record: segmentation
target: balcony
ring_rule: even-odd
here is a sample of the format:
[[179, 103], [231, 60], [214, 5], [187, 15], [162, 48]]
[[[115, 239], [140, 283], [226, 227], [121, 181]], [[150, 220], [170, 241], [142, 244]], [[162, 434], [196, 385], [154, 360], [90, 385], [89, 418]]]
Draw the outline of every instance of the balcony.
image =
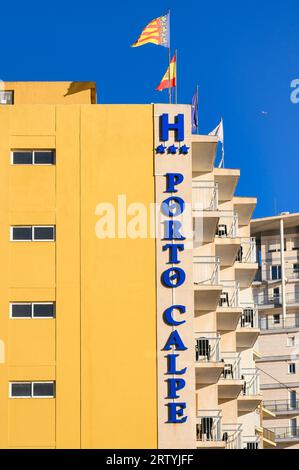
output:
[[213, 241], [219, 217], [218, 204], [218, 185], [212, 181], [193, 181], [192, 186], [192, 210], [194, 221], [195, 242], [194, 242], [195, 246], [205, 243]]
[[256, 238], [241, 238], [241, 244], [240, 249], [236, 257], [235, 270], [236, 279], [240, 282], [240, 287], [245, 288], [250, 287], [253, 281], [255, 276], [258, 269], [258, 265], [256, 257]]
[[259, 319], [259, 327], [261, 331], [261, 334], [273, 334], [283, 332], [287, 332], [284, 330], [290, 330], [290, 331], [299, 329], [299, 314], [288, 315], [284, 319], [282, 315], [277, 315], [274, 320], [272, 317], [270, 319], [267, 315]]
[[[255, 277], [255, 281], [262, 282], [266, 283], [272, 287], [281, 284], [281, 272], [272, 272], [272, 266], [276, 265], [280, 266], [280, 257], [277, 261], [278, 264], [272, 262], [266, 265], [263, 269], [259, 268], [258, 272], [257, 272]], [[285, 270], [285, 278], [287, 283], [296, 283], [299, 279], [299, 270], [295, 268], [286, 267]], [[297, 258], [293, 258], [293, 264], [297, 264]], [[288, 263], [290, 260], [288, 257]]]
[[275, 433], [269, 429], [268, 429], [264, 427], [262, 428], [263, 432], [262, 431], [263, 446], [264, 448], [275, 447], [276, 447], [276, 444]]
[[238, 214], [231, 211], [221, 211], [219, 220], [216, 232], [215, 243], [216, 254], [220, 259], [222, 266], [232, 266], [240, 249], [240, 240], [237, 236], [238, 230]]
[[239, 283], [233, 280], [228, 280], [224, 281], [219, 281], [222, 286], [222, 292], [219, 299], [217, 310], [217, 329], [220, 331], [231, 331], [235, 330], [238, 324], [242, 310], [239, 304]]
[[258, 313], [253, 304], [249, 303], [242, 303], [242, 312], [238, 327], [236, 331], [236, 337], [237, 349], [240, 350], [248, 349], [253, 347], [260, 333], [258, 326]]
[[218, 141], [218, 136], [200, 135], [192, 135], [192, 171], [196, 173], [208, 173], [213, 171]]
[[239, 226], [244, 226], [249, 225], [253, 212], [256, 206], [257, 200], [256, 198], [248, 197], [234, 197], [233, 200], [234, 209], [236, 210], [239, 216]]
[[223, 438], [226, 444], [226, 449], [231, 450], [243, 449], [242, 448], [242, 425], [240, 424], [223, 424], [222, 428]]
[[252, 450], [256, 450], [260, 449], [260, 437], [258, 436], [243, 436], [243, 449]]
[[196, 425], [197, 444], [197, 448], [206, 448], [217, 449], [225, 448], [227, 443], [223, 440], [222, 425], [222, 418], [220, 410], [199, 410], [197, 414]]
[[218, 168], [214, 168], [214, 181], [218, 184], [219, 196], [219, 201], [223, 202], [224, 201], [228, 201], [233, 198], [238, 181], [240, 174], [240, 170], [234, 169]]
[[264, 401], [263, 403], [264, 407], [268, 410], [273, 413], [275, 413], [275, 416], [280, 416], [295, 415], [299, 414], [299, 400], [297, 399], [295, 400], [284, 400]]
[[219, 283], [220, 262], [218, 258], [207, 256], [195, 256], [193, 262], [194, 298], [195, 310], [199, 310], [212, 311], [216, 309], [222, 289], [222, 287]]
[[262, 395], [260, 394], [259, 381], [259, 372], [255, 369], [242, 369], [241, 373], [241, 377], [244, 381], [244, 385], [241, 393], [238, 398], [238, 410], [239, 414], [242, 414], [254, 411], [260, 404], [262, 400]]
[[244, 386], [244, 382], [241, 378], [240, 359], [241, 361], [240, 353], [232, 352], [226, 352], [222, 354], [222, 358], [224, 365], [223, 371], [220, 379], [218, 383], [218, 399], [234, 399], [239, 395], [242, 390]]
[[195, 348], [196, 382], [198, 384], [210, 384], [217, 383], [224, 367], [224, 363], [221, 361], [220, 354], [220, 335], [217, 333], [196, 333], [195, 338]]
[[[254, 301], [260, 310], [264, 309], [265, 310], [278, 308], [282, 308], [282, 296], [279, 294], [269, 295], [262, 293], [254, 297]], [[299, 293], [295, 292], [291, 293], [286, 293], [286, 301], [287, 307], [291, 307], [291, 308], [299, 306]]]
[[273, 427], [275, 428], [271, 428], [268, 430], [273, 432], [275, 436], [275, 442], [283, 444], [284, 443], [295, 443], [299, 442], [299, 427]]

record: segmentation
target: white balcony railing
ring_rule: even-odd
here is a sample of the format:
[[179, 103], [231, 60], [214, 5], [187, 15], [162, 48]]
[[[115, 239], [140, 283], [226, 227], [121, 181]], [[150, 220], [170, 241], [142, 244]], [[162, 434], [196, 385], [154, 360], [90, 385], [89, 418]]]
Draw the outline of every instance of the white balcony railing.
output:
[[241, 379], [245, 380], [244, 381], [244, 385], [243, 387], [242, 394], [245, 396], [252, 396], [259, 395], [260, 391], [259, 382], [259, 373], [257, 369], [251, 368], [253, 369], [242, 369], [241, 374]]
[[219, 306], [222, 307], [232, 307], [234, 308], [239, 306], [239, 294], [240, 290], [239, 283], [233, 280], [221, 280], [220, 283], [223, 287], [222, 293], [221, 293], [219, 301]]
[[193, 266], [194, 284], [214, 285], [218, 285], [219, 283], [220, 260], [218, 257], [202, 256], [195, 256], [193, 260]]
[[242, 308], [242, 312], [239, 323], [239, 327], [244, 328], [253, 328], [257, 329], [258, 327], [258, 312], [253, 303], [239, 303]]
[[260, 448], [260, 437], [258, 436], [243, 436], [243, 449], [254, 450], [256, 450]]
[[195, 333], [195, 358], [196, 362], [218, 362], [221, 360], [220, 355], [220, 335], [217, 333]]
[[238, 215], [236, 212], [228, 211], [221, 211], [218, 225], [216, 233], [217, 236], [223, 238], [233, 238], [237, 237], [238, 229]]
[[195, 211], [216, 211], [218, 208], [218, 184], [211, 181], [201, 181], [197, 182], [192, 182], [192, 209]]
[[226, 443], [226, 448], [230, 450], [233, 449], [242, 449], [242, 425], [240, 424], [224, 424], [223, 422], [222, 428], [222, 432], [223, 436], [222, 438]]
[[222, 352], [221, 357], [221, 358], [224, 363], [224, 369], [222, 374], [222, 378], [228, 380], [240, 380], [241, 378], [241, 371], [240, 364], [241, 358], [240, 353], [234, 352]]
[[277, 314], [274, 318], [267, 315], [259, 319], [259, 327], [262, 331], [280, 329], [294, 329], [294, 328], [298, 329], [299, 327], [299, 314], [288, 314], [286, 318], [283, 318], [282, 314]]
[[242, 238], [241, 241], [241, 245], [240, 249], [236, 258], [236, 261], [242, 263], [255, 263], [257, 262], [256, 249], [256, 238], [252, 237], [250, 238]]
[[221, 415], [221, 411], [217, 410], [199, 410], [197, 414], [196, 426], [197, 440], [202, 442], [211, 441], [222, 441], [222, 429], [221, 422], [222, 418]]

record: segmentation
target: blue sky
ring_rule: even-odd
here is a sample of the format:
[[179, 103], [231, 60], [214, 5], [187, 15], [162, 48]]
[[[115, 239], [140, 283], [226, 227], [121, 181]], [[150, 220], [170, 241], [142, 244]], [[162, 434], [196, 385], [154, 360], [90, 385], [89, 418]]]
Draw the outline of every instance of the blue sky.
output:
[[[1, 80], [93, 80], [97, 82], [99, 103], [146, 103], [167, 101], [167, 92], [154, 92], [168, 64], [166, 48], [148, 45], [134, 49], [129, 47], [137, 38], [144, 26], [152, 19], [171, 9], [171, 38], [173, 49], [178, 47], [178, 85], [179, 103], [189, 103], [197, 82], [200, 89], [200, 131], [205, 134], [217, 126], [221, 113], [224, 119], [226, 167], [241, 168], [241, 177], [237, 191], [238, 195], [258, 196], [258, 206], [254, 216], [273, 215], [277, 206], [277, 211], [299, 212], [299, 197], [296, 189], [299, 185], [298, 143], [299, 139], [299, 104], [290, 103], [291, 81], [299, 77], [299, 0], [204, 1], [198, 0], [153, 0], [146, 2], [133, 0], [106, 2], [91, 0], [84, 2], [53, 0], [48, 3], [29, 0], [25, 3], [16, 1], [13, 6], [5, 10], [5, 19], [1, 22], [0, 37], [2, 48], [0, 74]], [[267, 116], [260, 112], [267, 111]]]

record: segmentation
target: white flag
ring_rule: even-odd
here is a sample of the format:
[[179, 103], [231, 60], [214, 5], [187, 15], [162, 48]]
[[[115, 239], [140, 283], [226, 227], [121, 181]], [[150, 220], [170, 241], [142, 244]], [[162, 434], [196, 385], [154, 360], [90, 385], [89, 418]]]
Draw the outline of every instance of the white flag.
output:
[[224, 139], [223, 124], [223, 120], [221, 117], [221, 120], [219, 124], [214, 130], [209, 133], [209, 135], [214, 135], [218, 137], [220, 142], [223, 144]]
[[222, 145], [222, 155], [221, 160], [218, 166], [220, 168], [224, 166], [224, 135], [223, 120], [221, 116], [221, 120], [219, 124], [214, 130], [209, 133], [209, 135], [212, 135], [217, 136]]

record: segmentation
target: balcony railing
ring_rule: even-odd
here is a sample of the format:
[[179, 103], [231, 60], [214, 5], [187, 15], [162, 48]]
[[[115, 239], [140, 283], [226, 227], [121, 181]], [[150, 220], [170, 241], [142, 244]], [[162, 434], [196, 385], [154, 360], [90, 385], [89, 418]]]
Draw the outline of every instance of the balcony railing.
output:
[[234, 212], [230, 211], [221, 211], [220, 213], [220, 217], [216, 233], [217, 236], [223, 238], [234, 238], [237, 236], [238, 228], [238, 214]]
[[259, 436], [243, 436], [243, 449], [252, 450], [256, 450], [260, 448], [260, 440]]
[[[281, 279], [281, 274], [279, 270], [279, 272], [275, 271], [275, 273], [272, 273], [272, 264], [269, 264], [269, 265], [263, 268], [264, 269], [259, 268], [259, 269], [255, 276], [255, 280], [258, 281], [280, 281]], [[285, 278], [288, 280], [294, 280], [299, 279], [299, 269], [293, 268], [286, 268], [285, 271]], [[294, 259], [294, 263], [295, 265], [295, 261]], [[296, 260], [297, 262], [297, 257]]]
[[197, 440], [202, 442], [211, 441], [222, 441], [221, 411], [217, 410], [199, 410], [197, 414], [197, 421], [196, 426]]
[[280, 329], [286, 329], [299, 328], [299, 317], [298, 313], [293, 315], [289, 315], [285, 318], [284, 319], [282, 315], [276, 315], [278, 316], [274, 319], [267, 316], [264, 317], [259, 319], [259, 327], [262, 331]]
[[218, 184], [210, 181], [202, 181], [198, 182], [192, 182], [192, 209], [195, 211], [216, 211], [218, 208]]
[[223, 290], [220, 296], [219, 302], [219, 306], [222, 307], [238, 307], [239, 305], [239, 294], [240, 290], [239, 283], [233, 280], [221, 280], [220, 283], [223, 287]]
[[299, 438], [299, 427], [273, 427], [268, 430], [271, 431], [275, 434], [275, 439], [294, 439], [298, 440]]
[[[265, 295], [261, 294], [254, 297], [254, 301], [257, 306], [268, 306], [266, 305], [281, 306], [282, 304], [282, 297], [280, 294], [270, 295]], [[295, 292], [297, 293], [287, 293], [286, 296], [286, 302], [288, 305], [297, 304], [299, 303], [299, 293]]]
[[271, 430], [267, 428], [263, 427], [263, 437], [268, 440], [274, 442], [275, 442], [275, 433]]
[[258, 328], [258, 313], [256, 308], [255, 308], [253, 303], [241, 303], [240, 305], [243, 309], [239, 323], [239, 327], [244, 328]]
[[222, 429], [222, 440], [226, 442], [226, 448], [229, 449], [241, 449], [242, 447], [242, 425], [240, 424], [223, 424]]
[[242, 390], [242, 394], [245, 396], [254, 396], [259, 394], [260, 393], [259, 380], [259, 374], [257, 370], [255, 369], [242, 369], [241, 373], [241, 377], [244, 381], [243, 389]]
[[193, 266], [194, 284], [213, 285], [218, 285], [219, 283], [220, 260], [218, 257], [202, 256], [195, 256], [193, 260]]
[[264, 401], [263, 403], [264, 407], [268, 410], [274, 412], [284, 412], [295, 411], [299, 410], [299, 400], [295, 399], [297, 400], [284, 400]]
[[222, 378], [228, 380], [230, 379], [235, 380], [239, 380], [241, 379], [241, 375], [240, 362], [241, 358], [240, 353], [234, 352], [223, 352], [221, 355], [222, 360], [224, 363], [224, 369], [222, 374]]
[[236, 261], [242, 263], [255, 263], [257, 262], [256, 253], [256, 238], [250, 237], [252, 238], [242, 238], [241, 241], [241, 245], [240, 249], [236, 258]]
[[196, 362], [218, 362], [221, 360], [220, 355], [220, 335], [217, 333], [195, 333], [195, 358]]

